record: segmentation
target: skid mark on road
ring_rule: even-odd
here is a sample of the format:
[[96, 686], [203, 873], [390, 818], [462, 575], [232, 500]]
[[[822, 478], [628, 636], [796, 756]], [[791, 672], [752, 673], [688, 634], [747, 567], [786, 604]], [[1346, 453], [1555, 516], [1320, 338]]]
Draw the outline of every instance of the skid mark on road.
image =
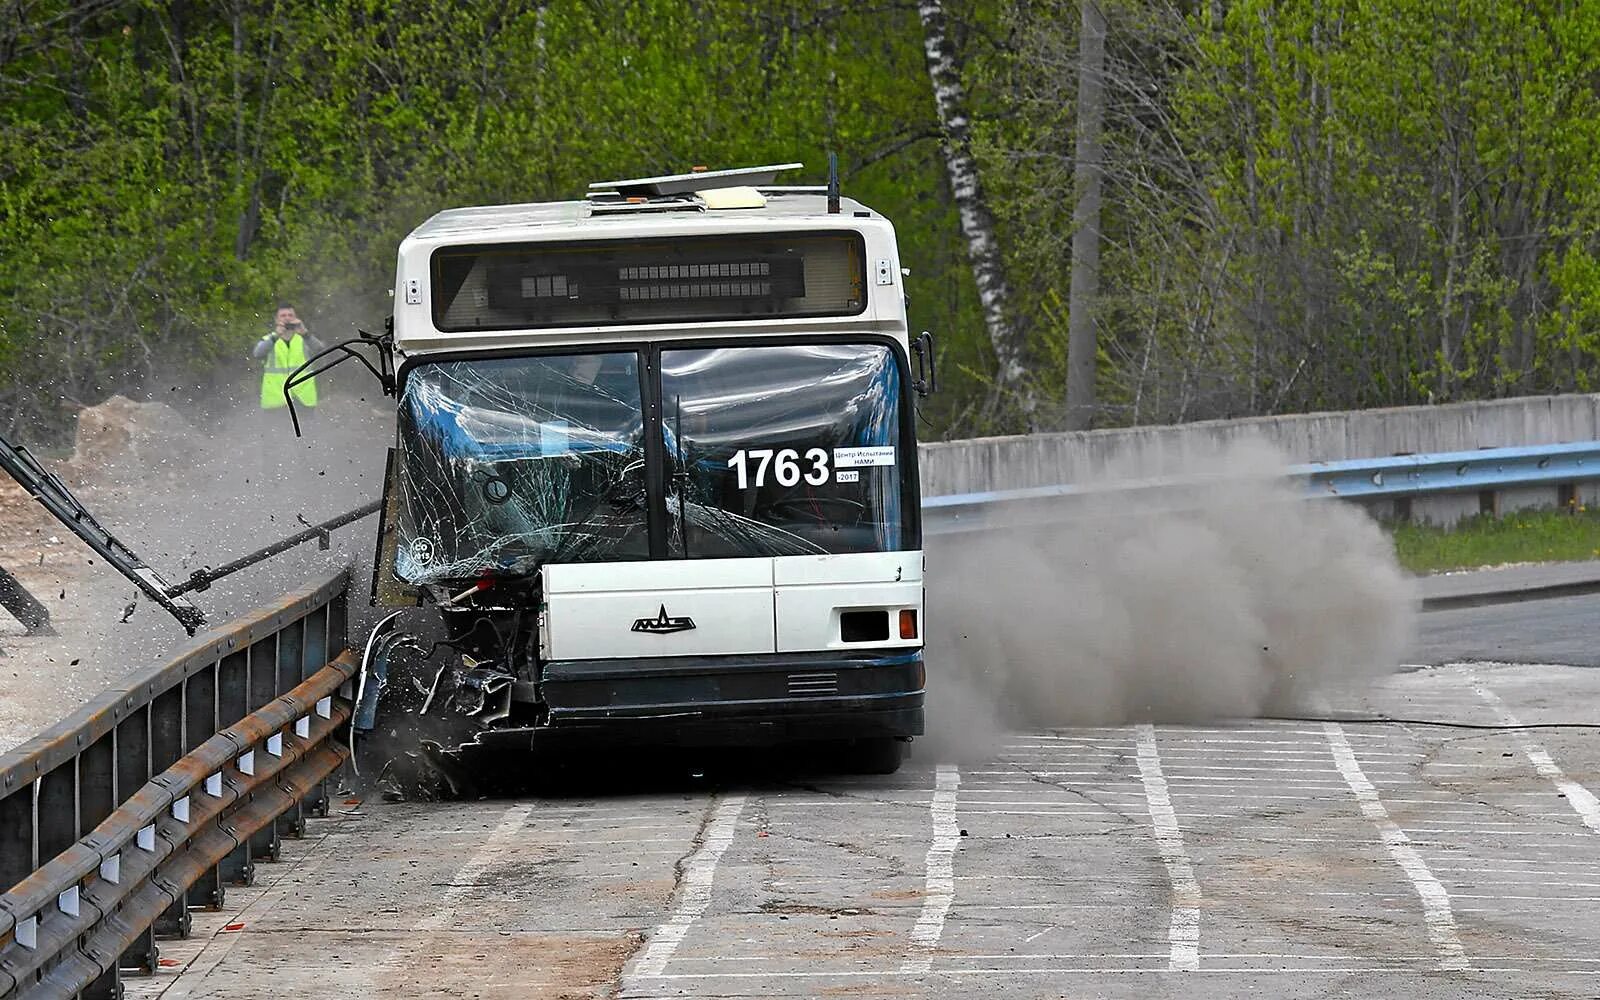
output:
[[[1600, 800], [1584, 786], [1570, 779], [1553, 760], [1549, 753], [1523, 731], [1514, 731], [1511, 736], [1537, 773], [1553, 783], [1564, 796], [1569, 805], [1592, 832], [1600, 833]], [[1510, 710], [1501, 698], [1475, 677], [1469, 683], [1479, 697], [1508, 725], [1521, 726], [1521, 722]]]
[[694, 923], [708, 909], [717, 866], [732, 842], [740, 815], [747, 800], [746, 795], [734, 795], [725, 799], [716, 807], [699, 848], [688, 859], [671, 914], [651, 935], [647, 948], [630, 975], [636, 978], [659, 977]]
[[1451, 907], [1450, 897], [1443, 885], [1431, 872], [1422, 857], [1398, 825], [1392, 820], [1375, 788], [1366, 777], [1342, 727], [1337, 723], [1330, 722], [1323, 725], [1336, 765], [1358, 802], [1361, 811], [1376, 828], [1391, 859], [1409, 878], [1422, 904], [1428, 936], [1439, 956], [1439, 968], [1450, 971], [1461, 971], [1469, 968]]
[[1153, 726], [1146, 724], [1137, 727], [1137, 761], [1147, 801], [1157, 847], [1171, 886], [1170, 948], [1169, 967], [1177, 972], [1198, 970], [1199, 910], [1201, 894], [1170, 797], [1167, 782], [1163, 772]]
[[961, 776], [956, 765], [940, 764], [936, 771], [935, 788], [931, 805], [932, 839], [926, 858], [926, 885], [922, 910], [911, 933], [913, 955], [904, 960], [900, 968], [902, 974], [920, 974], [930, 971], [934, 951], [942, 935], [946, 918], [954, 899], [953, 855], [959, 839], [959, 830], [956, 818], [956, 801]]

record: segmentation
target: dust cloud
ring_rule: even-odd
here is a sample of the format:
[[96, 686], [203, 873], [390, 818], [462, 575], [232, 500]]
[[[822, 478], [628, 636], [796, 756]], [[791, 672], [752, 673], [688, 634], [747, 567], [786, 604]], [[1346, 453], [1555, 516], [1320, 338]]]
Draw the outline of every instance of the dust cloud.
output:
[[1108, 469], [1105, 482], [1204, 475], [1204, 483], [1152, 497], [1085, 503], [1085, 517], [1046, 526], [1020, 526], [981, 537], [941, 536], [929, 540], [929, 742], [944, 754], [983, 753], [1007, 727], [1202, 721], [1317, 710], [1319, 697], [1337, 688], [1360, 685], [1394, 668], [1410, 642], [1417, 607], [1413, 587], [1379, 526], [1363, 510], [1335, 501], [1307, 501], [1275, 473], [1290, 463], [1265, 444], [1253, 443], [1148, 468]]
[[[158, 461], [140, 461], [134, 469], [113, 465], [100, 468], [94, 487], [118, 533], [173, 584], [203, 566], [217, 566], [381, 496], [386, 447], [394, 426], [392, 404], [326, 397], [296, 439], [287, 412], [237, 406], [207, 415]], [[189, 595], [215, 626], [342, 566], [360, 564], [352, 588], [352, 613], [367, 602], [361, 600], [377, 527], [372, 516], [333, 532], [327, 551], [310, 542], [218, 582], [208, 590]], [[141, 598], [133, 621], [159, 622], [167, 615]]]

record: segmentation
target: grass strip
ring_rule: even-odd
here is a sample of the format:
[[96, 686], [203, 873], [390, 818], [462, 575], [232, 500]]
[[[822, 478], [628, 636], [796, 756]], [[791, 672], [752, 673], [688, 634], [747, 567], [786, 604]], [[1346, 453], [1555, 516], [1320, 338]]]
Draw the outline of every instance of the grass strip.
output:
[[1467, 518], [1448, 528], [1416, 523], [1394, 524], [1390, 528], [1401, 566], [1415, 574], [1516, 563], [1571, 561], [1600, 558], [1600, 512], [1581, 507], [1570, 513], [1558, 510], [1513, 512], [1499, 518], [1483, 515]]

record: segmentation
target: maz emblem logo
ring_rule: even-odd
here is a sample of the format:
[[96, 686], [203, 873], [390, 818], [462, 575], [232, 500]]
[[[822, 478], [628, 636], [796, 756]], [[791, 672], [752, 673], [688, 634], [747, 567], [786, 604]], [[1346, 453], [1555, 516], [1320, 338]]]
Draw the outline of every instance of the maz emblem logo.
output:
[[663, 603], [656, 617], [636, 619], [632, 624], [631, 631], [658, 634], [671, 634], [695, 629], [696, 625], [691, 617], [671, 617], [667, 613]]

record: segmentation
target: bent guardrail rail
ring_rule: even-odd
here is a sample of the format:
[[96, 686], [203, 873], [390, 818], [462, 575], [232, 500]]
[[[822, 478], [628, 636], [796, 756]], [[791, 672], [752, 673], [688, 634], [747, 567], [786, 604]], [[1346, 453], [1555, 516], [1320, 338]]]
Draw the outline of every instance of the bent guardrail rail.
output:
[[[1257, 477], [1262, 481], [1296, 482], [1306, 499], [1337, 498], [1365, 502], [1455, 493], [1481, 493], [1525, 487], [1575, 485], [1600, 479], [1600, 441], [1413, 455], [1302, 464]], [[1209, 475], [1055, 485], [924, 498], [922, 511], [925, 534], [955, 534], [1049, 523], [1095, 513], [1122, 514], [1130, 509], [1157, 511], [1184, 507], [1202, 490], [1235, 489], [1249, 479]]]
[[350, 703], [336, 695], [358, 666], [346, 649], [348, 569], [195, 639], [165, 664], [133, 675], [39, 736], [0, 757], [0, 888], [9, 887], [0, 897], [0, 999], [81, 996], [95, 1000], [120, 996], [122, 970], [153, 971], [157, 961], [154, 934], [187, 934], [189, 905], [221, 907], [226, 884], [249, 881], [255, 860], [276, 857], [281, 836], [300, 836], [306, 814], [326, 814], [327, 800], [321, 786], [348, 754], [331, 736], [349, 717]]

